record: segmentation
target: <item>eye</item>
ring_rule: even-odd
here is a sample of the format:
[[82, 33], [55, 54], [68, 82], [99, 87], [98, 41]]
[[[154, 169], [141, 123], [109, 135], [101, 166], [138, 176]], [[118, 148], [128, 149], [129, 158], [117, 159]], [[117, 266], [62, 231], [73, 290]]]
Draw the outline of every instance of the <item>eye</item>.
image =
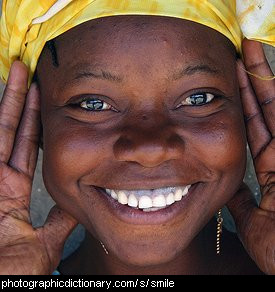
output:
[[93, 98], [89, 99], [87, 99], [82, 101], [79, 105], [80, 107], [86, 109], [84, 110], [95, 111], [101, 111], [108, 110], [112, 109], [112, 106], [105, 102], [99, 99]]
[[214, 94], [208, 93], [196, 93], [198, 94], [194, 94], [186, 98], [185, 102], [190, 105], [203, 105], [209, 103], [215, 96]]
[[182, 101], [178, 107], [182, 105], [193, 106], [201, 106], [211, 102], [216, 96], [216, 95], [209, 93], [196, 93], [189, 96], [184, 100]]

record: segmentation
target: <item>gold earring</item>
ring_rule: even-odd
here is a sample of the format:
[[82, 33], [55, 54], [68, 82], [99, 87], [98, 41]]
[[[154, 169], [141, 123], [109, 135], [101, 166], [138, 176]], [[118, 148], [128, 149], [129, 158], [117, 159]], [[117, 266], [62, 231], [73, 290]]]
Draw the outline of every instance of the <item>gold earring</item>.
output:
[[107, 256], [109, 253], [104, 244], [100, 241], [100, 243], [103, 249]]
[[222, 214], [222, 209], [219, 209], [217, 216], [217, 231], [216, 248], [216, 254], [219, 255], [221, 250], [220, 246], [220, 242], [222, 230], [222, 225], [223, 221]]

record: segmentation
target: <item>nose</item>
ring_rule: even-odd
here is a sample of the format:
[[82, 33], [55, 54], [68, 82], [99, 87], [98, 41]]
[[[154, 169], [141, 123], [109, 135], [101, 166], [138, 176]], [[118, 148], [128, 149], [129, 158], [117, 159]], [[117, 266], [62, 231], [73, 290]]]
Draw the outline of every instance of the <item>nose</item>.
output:
[[183, 156], [184, 142], [180, 136], [174, 131], [173, 131], [171, 126], [147, 127], [129, 126], [124, 129], [117, 141], [113, 144], [113, 149], [115, 157], [118, 161], [131, 162], [135, 162], [145, 167], [155, 167], [170, 160], [178, 159]]

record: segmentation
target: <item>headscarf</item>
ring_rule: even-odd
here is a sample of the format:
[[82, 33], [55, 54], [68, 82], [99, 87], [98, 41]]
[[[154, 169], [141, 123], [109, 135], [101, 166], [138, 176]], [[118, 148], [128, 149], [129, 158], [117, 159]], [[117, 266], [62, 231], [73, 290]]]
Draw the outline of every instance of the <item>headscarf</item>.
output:
[[275, 15], [275, 0], [56, 0], [3, 0], [2, 13], [0, 25], [0, 76], [6, 83], [11, 65], [16, 60], [22, 60], [29, 69], [29, 85], [32, 79], [40, 55], [46, 42], [62, 34], [75, 26], [90, 20], [103, 17], [119, 15], [150, 15], [174, 17], [193, 21], [217, 30], [231, 40], [237, 51], [241, 53], [241, 44], [244, 37], [255, 40], [275, 46], [275, 27], [274, 23]]

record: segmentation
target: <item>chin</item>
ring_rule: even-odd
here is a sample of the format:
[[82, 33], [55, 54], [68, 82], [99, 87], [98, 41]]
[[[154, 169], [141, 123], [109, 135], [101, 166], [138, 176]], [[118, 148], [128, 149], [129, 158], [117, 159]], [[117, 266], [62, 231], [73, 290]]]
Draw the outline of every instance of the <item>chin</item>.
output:
[[[164, 265], [180, 257], [189, 246], [192, 240], [192, 236], [179, 236], [179, 232], [172, 232], [170, 233], [166, 231], [158, 229], [151, 233], [147, 231], [143, 232], [137, 232], [141, 230], [132, 230], [132, 236], [128, 234], [122, 238], [121, 236], [105, 239], [104, 244], [111, 255], [114, 255], [123, 265], [141, 268], [148, 268], [154, 266], [159, 266]], [[178, 241], [181, 237], [182, 241]]]
[[159, 266], [163, 265], [172, 261], [178, 256], [178, 252], [174, 251], [161, 250], [157, 251], [156, 248], [152, 249], [153, 248], [148, 248], [144, 247], [146, 248], [139, 248], [137, 249], [133, 252], [132, 250], [128, 251], [124, 251], [120, 250], [121, 251], [115, 252], [115, 255], [119, 260], [120, 261], [126, 265], [141, 268], [147, 268], [155, 266]]

